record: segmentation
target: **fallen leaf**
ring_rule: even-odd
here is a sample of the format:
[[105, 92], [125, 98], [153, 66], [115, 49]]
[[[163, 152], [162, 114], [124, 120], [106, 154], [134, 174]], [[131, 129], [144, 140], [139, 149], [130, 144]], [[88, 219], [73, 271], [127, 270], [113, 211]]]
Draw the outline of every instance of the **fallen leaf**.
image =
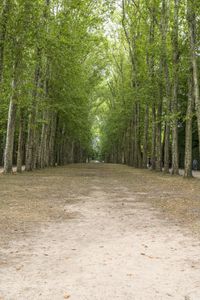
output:
[[23, 267], [23, 265], [18, 266], [16, 267], [16, 271], [20, 271]]
[[64, 295], [64, 299], [69, 299], [71, 296], [69, 294], [65, 293]]
[[160, 257], [147, 256], [148, 258], [153, 259], [160, 259]]

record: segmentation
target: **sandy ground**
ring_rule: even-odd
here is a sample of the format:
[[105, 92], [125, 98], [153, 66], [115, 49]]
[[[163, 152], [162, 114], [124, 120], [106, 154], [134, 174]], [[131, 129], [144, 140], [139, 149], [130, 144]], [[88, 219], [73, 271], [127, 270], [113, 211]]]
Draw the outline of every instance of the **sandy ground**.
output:
[[[200, 178], [200, 171], [194, 171], [193, 169], [192, 174], [194, 178]], [[179, 173], [181, 177], [182, 176], [184, 175], [184, 171], [183, 169], [179, 169]], [[15, 173], [17, 171], [17, 167], [15, 165], [13, 168], [13, 172]], [[3, 167], [0, 167], [0, 174], [4, 173], [3, 172]], [[22, 171], [25, 171], [25, 166], [22, 166]], [[171, 173], [171, 168], [170, 171]]]
[[83, 300], [154, 300], [161, 299], [200, 300], [200, 241], [199, 237], [200, 223], [200, 179], [186, 180], [182, 178], [156, 174], [149, 171], [137, 170], [124, 166], [93, 164], [86, 165], [73, 165], [63, 168], [50, 169], [27, 174], [4, 176], [0, 176], [0, 187], [2, 197], [0, 201], [0, 299], [11, 300], [58, 300], [62, 299]]

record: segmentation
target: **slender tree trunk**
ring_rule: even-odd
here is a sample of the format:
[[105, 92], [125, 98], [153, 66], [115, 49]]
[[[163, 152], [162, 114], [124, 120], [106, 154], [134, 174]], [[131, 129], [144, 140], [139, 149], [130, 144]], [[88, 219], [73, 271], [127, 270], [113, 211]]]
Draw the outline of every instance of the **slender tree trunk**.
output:
[[142, 167], [141, 147], [140, 140], [140, 107], [139, 103], [135, 103], [134, 120], [134, 158], [133, 163], [134, 167]]
[[131, 125], [131, 160], [132, 166], [135, 166], [135, 150], [136, 152], [135, 147], [135, 123], [134, 116], [132, 116]]
[[162, 142], [161, 138], [162, 130], [162, 94], [160, 98], [160, 103], [158, 104], [157, 117], [156, 135], [156, 171], [162, 172]]
[[[40, 144], [40, 159], [39, 164], [40, 168], [44, 168], [48, 166], [49, 162], [49, 149], [48, 136], [50, 124], [48, 103], [49, 91], [49, 79], [50, 73], [49, 60], [47, 56], [46, 61], [45, 82], [44, 86], [45, 90], [45, 99], [47, 108], [44, 109], [43, 114], [43, 122], [41, 135]], [[50, 0], [45, 0], [46, 6], [46, 8], [44, 12], [44, 19], [46, 23], [46, 33], [48, 36], [49, 32], [48, 20], [49, 18], [49, 10]]]
[[12, 85], [12, 95], [10, 101], [8, 115], [7, 130], [6, 139], [6, 143], [4, 157], [4, 173], [12, 173], [13, 159], [13, 152], [14, 140], [15, 126], [17, 107], [17, 74], [17, 64], [15, 64], [14, 69], [14, 73]]
[[135, 104], [134, 113], [134, 142], [133, 140], [134, 144], [134, 156], [133, 163], [134, 167], [138, 167], [138, 133], [137, 126], [138, 128], [137, 122], [138, 124], [137, 115], [138, 111], [137, 110], [137, 104]]
[[140, 103], [137, 103], [137, 167], [142, 168], [142, 160], [141, 143], [141, 135], [140, 124], [140, 120], [141, 110]]
[[124, 164], [125, 164], [125, 143], [126, 137], [125, 132], [123, 135], [121, 149], [121, 163]]
[[156, 166], [156, 110], [155, 103], [153, 103], [152, 110], [152, 140], [151, 157], [151, 164], [152, 170], [155, 170]]
[[5, 152], [6, 138], [6, 134], [4, 133], [2, 138], [1, 151], [2, 151], [0, 159], [1, 160], [1, 164], [3, 167], [4, 163], [4, 156]]
[[169, 173], [170, 163], [169, 159], [169, 155], [170, 139], [170, 128], [169, 121], [166, 121], [165, 128], [165, 133], [164, 150], [164, 173]]
[[35, 68], [34, 88], [33, 93], [31, 107], [31, 111], [29, 116], [28, 129], [28, 135], [26, 149], [26, 171], [32, 171], [34, 167], [34, 157], [33, 159], [34, 153], [34, 148], [35, 136], [36, 124], [37, 104], [37, 97], [39, 84], [40, 74], [41, 51], [38, 47], [37, 52], [37, 56], [36, 61], [37, 59], [37, 64]]
[[[60, 165], [64, 165], [64, 154], [65, 148], [64, 150], [65, 136], [66, 131], [65, 129], [65, 125], [62, 125], [61, 133], [61, 137], [60, 152]], [[77, 151], [76, 152], [76, 161], [74, 162], [78, 163], [77, 162], [78, 151]], [[76, 149], [77, 150], [77, 144], [75, 146]]]
[[[1, 13], [0, 26], [0, 95], [1, 93], [1, 86], [3, 79], [4, 61], [4, 53], [6, 36], [7, 30], [7, 26], [8, 18], [10, 7], [10, 0], [4, 0], [3, 3], [3, 8]], [[5, 134], [3, 134], [2, 137], [2, 139], [0, 147], [0, 160], [1, 164], [4, 164], [4, 158], [5, 150], [4, 152], [5, 146]]]
[[186, 129], [185, 134], [186, 132], [185, 143], [185, 153], [184, 172], [184, 177], [188, 177], [186, 178], [192, 177], [192, 132], [193, 112], [194, 101], [193, 88], [193, 82], [192, 75], [191, 75], [188, 81], [189, 90], [188, 95], [187, 113], [186, 118]]
[[168, 14], [169, 12], [169, 8], [168, 6], [169, 4], [167, 0], [162, 0], [162, 11], [161, 18], [162, 16], [161, 25], [161, 36], [162, 44], [161, 53], [162, 67], [164, 74], [165, 91], [166, 103], [166, 116], [167, 118], [165, 124], [165, 137], [164, 158], [164, 171], [165, 173], [169, 173], [169, 157], [170, 137], [170, 122], [168, 118], [171, 110], [171, 99], [170, 101], [171, 93], [171, 88], [169, 74], [169, 70], [167, 54], [167, 40], [168, 24], [169, 18]]
[[43, 114], [43, 122], [41, 135], [40, 152], [40, 168], [44, 168], [47, 166], [46, 157], [47, 151], [47, 147], [48, 129], [49, 125], [48, 110], [45, 110]]
[[71, 145], [70, 154], [70, 163], [74, 163], [74, 143], [75, 145], [74, 141], [71, 141]]
[[170, 92], [171, 90], [169, 76], [169, 72], [167, 63], [166, 62], [165, 69], [165, 76], [166, 92], [166, 96], [167, 102], [166, 113], [167, 119], [165, 123], [165, 139], [164, 156], [164, 171], [165, 173], [169, 173], [169, 169], [170, 165], [169, 158], [170, 140], [170, 122], [168, 118], [171, 110]]
[[50, 163], [49, 161], [50, 166], [54, 166], [55, 164], [55, 142], [56, 132], [57, 116], [54, 112], [52, 112], [51, 127], [50, 139], [49, 144], [49, 150], [50, 148], [49, 155], [49, 159]]
[[179, 47], [178, 42], [179, 24], [178, 26], [179, 18], [179, 0], [174, 0], [174, 27], [172, 41], [173, 39], [173, 65], [174, 69], [173, 76], [173, 87], [172, 108], [173, 117], [172, 128], [172, 174], [179, 175], [179, 162], [178, 143], [178, 127], [177, 116], [178, 110], [177, 112], [178, 98], [178, 86], [179, 66]]
[[62, 125], [61, 120], [59, 115], [58, 113], [57, 120], [56, 129], [55, 146], [55, 161], [56, 165], [60, 165], [60, 155], [61, 141], [62, 137], [61, 132]]
[[128, 126], [126, 130], [126, 164], [129, 165], [130, 165], [130, 161], [134, 159], [131, 158], [131, 144], [130, 146], [132, 134], [130, 126]]
[[148, 144], [149, 128], [149, 107], [147, 103], [145, 109], [145, 113], [144, 130], [144, 134], [143, 151], [143, 168], [147, 168], [148, 160]]
[[19, 130], [18, 143], [17, 160], [17, 172], [20, 173], [22, 172], [22, 165], [23, 153], [24, 137], [24, 115], [22, 109], [20, 109], [19, 124]]
[[160, 63], [159, 73], [160, 75], [159, 90], [159, 94], [157, 108], [157, 120], [156, 125], [157, 123], [156, 130], [156, 171], [162, 172], [163, 163], [162, 160], [163, 155], [162, 154], [162, 118], [163, 100], [163, 62], [161, 58]]
[[151, 129], [151, 156], [150, 161], [152, 170], [155, 170], [156, 166], [156, 152], [157, 142], [156, 137], [157, 133], [156, 122], [157, 121], [156, 114], [156, 94], [154, 89], [155, 85], [155, 68], [154, 70], [155, 62], [154, 46], [155, 38], [155, 9], [153, 1], [150, 5], [150, 12], [151, 10], [150, 16], [151, 22], [150, 20], [149, 37], [149, 45], [150, 51], [148, 48], [147, 57], [147, 61], [150, 80], [150, 85], [152, 86], [151, 91], [152, 95], [151, 102], [151, 122], [152, 120]]
[[133, 124], [132, 119], [129, 123], [129, 125], [127, 130], [128, 134], [127, 133], [128, 149], [128, 165], [133, 166]]

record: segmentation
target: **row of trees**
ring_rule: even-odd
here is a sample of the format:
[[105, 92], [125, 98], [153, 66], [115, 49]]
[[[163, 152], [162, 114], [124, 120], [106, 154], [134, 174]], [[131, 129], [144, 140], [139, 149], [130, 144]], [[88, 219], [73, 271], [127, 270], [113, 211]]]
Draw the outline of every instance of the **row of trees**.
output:
[[107, 105], [102, 108], [101, 118], [102, 154], [105, 160], [109, 162], [125, 163], [137, 167], [146, 167], [150, 163], [153, 170], [168, 172], [172, 167], [172, 174], [179, 174], [179, 168], [183, 160], [186, 178], [192, 176], [192, 159], [198, 159], [200, 151], [194, 147], [200, 145], [200, 107], [199, 84], [199, 30], [200, 3], [195, 0], [182, 1], [178, 0], [137, 0], [133, 1], [121, 0], [121, 6], [117, 9], [114, 19], [116, 31], [111, 40], [114, 50], [111, 56], [111, 74], [106, 82], [107, 88]]
[[105, 6], [98, 5], [92, 0], [79, 1], [59, 0], [37, 0], [33, 1], [27, 0], [2, 0], [0, 4], [0, 108], [1, 112], [0, 123], [0, 162], [4, 167], [4, 173], [12, 173], [13, 165], [17, 165], [17, 171], [21, 172], [23, 164], [28, 172], [36, 168], [43, 168], [49, 166], [60, 165], [68, 163], [85, 161], [91, 147], [91, 108], [92, 94], [96, 86], [101, 79], [101, 71], [105, 62], [102, 55], [102, 49], [105, 43], [101, 33], [102, 24], [102, 13]]

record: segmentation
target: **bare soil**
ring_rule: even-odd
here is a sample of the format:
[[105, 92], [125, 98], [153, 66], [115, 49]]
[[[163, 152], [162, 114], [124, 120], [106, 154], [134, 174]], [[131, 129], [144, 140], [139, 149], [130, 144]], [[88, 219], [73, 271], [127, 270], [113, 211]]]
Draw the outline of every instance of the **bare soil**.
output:
[[200, 300], [200, 179], [187, 180], [177, 176], [161, 175], [148, 170], [138, 170], [125, 166], [97, 164], [78, 165], [64, 167], [7, 176], [0, 175], [0, 188], [1, 192], [0, 207], [0, 300], [57, 300], [61, 299], [84, 300], [154, 300], [161, 299]]

